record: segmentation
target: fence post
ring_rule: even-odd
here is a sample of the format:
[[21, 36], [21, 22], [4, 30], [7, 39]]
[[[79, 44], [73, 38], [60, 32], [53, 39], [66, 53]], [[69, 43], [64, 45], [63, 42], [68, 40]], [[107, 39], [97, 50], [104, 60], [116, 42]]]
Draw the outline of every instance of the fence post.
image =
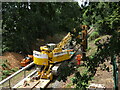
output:
[[10, 78], [9, 81], [9, 88], [11, 88]]
[[24, 79], [26, 76], [26, 70], [24, 70]]
[[116, 62], [116, 56], [114, 55], [112, 59], [114, 60], [112, 60], [113, 62], [113, 70], [114, 82], [114, 89], [117, 90], [118, 90], [118, 72]]

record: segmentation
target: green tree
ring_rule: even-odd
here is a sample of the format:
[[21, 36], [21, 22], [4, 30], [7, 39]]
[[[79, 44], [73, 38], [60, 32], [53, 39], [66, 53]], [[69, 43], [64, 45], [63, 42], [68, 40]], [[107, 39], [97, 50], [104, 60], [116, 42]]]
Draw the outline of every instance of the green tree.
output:
[[2, 24], [3, 34], [3, 50], [6, 51], [13, 51], [17, 52], [22, 51], [25, 53], [31, 53], [35, 44], [37, 39], [40, 38], [45, 39], [46, 37], [46, 35], [51, 36], [52, 36], [56, 33], [62, 32], [66, 32], [70, 31], [73, 27], [76, 27], [79, 23], [79, 8], [77, 11], [76, 8], [78, 8], [77, 3], [41, 3], [37, 3], [29, 2], [31, 3], [25, 2], [21, 2], [23, 3], [18, 2], [10, 3], [3, 2], [2, 5], [2, 12], [3, 20]]

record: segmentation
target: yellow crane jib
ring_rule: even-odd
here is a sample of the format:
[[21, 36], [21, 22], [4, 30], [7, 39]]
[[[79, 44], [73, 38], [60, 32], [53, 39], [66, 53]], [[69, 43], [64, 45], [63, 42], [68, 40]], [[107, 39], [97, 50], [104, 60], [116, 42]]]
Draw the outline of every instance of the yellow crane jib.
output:
[[57, 48], [63, 48], [70, 42], [72, 37], [71, 36], [70, 31], [61, 41], [57, 46]]

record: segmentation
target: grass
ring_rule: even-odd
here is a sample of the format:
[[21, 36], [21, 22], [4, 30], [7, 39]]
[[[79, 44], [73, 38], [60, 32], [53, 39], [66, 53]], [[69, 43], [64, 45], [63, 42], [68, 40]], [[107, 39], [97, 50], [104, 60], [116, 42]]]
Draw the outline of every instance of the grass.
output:
[[[12, 88], [15, 84], [16, 84], [21, 80], [24, 78], [24, 72], [22, 72], [20, 73], [11, 79], [10, 80]], [[35, 70], [33, 69], [29, 70], [26, 71], [26, 76]], [[9, 85], [8, 81], [9, 82], [8, 80], [7, 82], [6, 82], [1, 86], [4, 87], [8, 87]]]
[[72, 85], [73, 87], [73, 83], [71, 82], [67, 84], [66, 87], [67, 88], [71, 88]]
[[81, 66], [76, 70], [79, 71], [81, 74], [88, 70], [85, 66]]
[[[94, 40], [90, 41], [90, 42], [88, 42], [88, 47], [90, 47], [88, 48], [89, 50], [87, 51], [87, 56], [91, 56], [94, 55], [97, 49], [97, 46], [94, 44]], [[89, 48], [90, 48], [90, 49]]]

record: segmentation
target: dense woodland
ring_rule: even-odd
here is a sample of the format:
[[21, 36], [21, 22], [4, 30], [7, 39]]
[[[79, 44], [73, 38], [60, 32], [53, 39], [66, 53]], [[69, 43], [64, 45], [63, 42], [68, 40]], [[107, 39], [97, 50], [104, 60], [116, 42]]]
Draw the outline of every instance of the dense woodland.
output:
[[86, 25], [90, 26], [93, 25], [99, 33], [100, 34], [112, 34], [119, 29], [120, 19], [120, 14], [119, 16], [120, 10], [120, 3], [110, 2], [103, 2], [99, 3], [97, 2], [93, 3], [89, 3], [89, 5], [88, 7], [80, 8], [77, 2], [69, 2], [65, 3], [55, 2], [51, 3], [47, 2], [46, 3], [38, 2], [40, 3], [26, 2], [11, 2], [7, 3], [2, 3], [2, 16], [3, 22], [2, 20], [3, 38], [3, 52], [6, 51], [11, 51], [18, 52], [22, 51], [25, 53], [31, 53], [33, 48], [34, 47], [32, 47], [38, 38], [42, 38], [44, 39], [48, 35], [52, 36], [53, 35], [56, 33], [64, 32], [68, 32], [74, 28], [75, 27], [81, 24], [82, 25]]

